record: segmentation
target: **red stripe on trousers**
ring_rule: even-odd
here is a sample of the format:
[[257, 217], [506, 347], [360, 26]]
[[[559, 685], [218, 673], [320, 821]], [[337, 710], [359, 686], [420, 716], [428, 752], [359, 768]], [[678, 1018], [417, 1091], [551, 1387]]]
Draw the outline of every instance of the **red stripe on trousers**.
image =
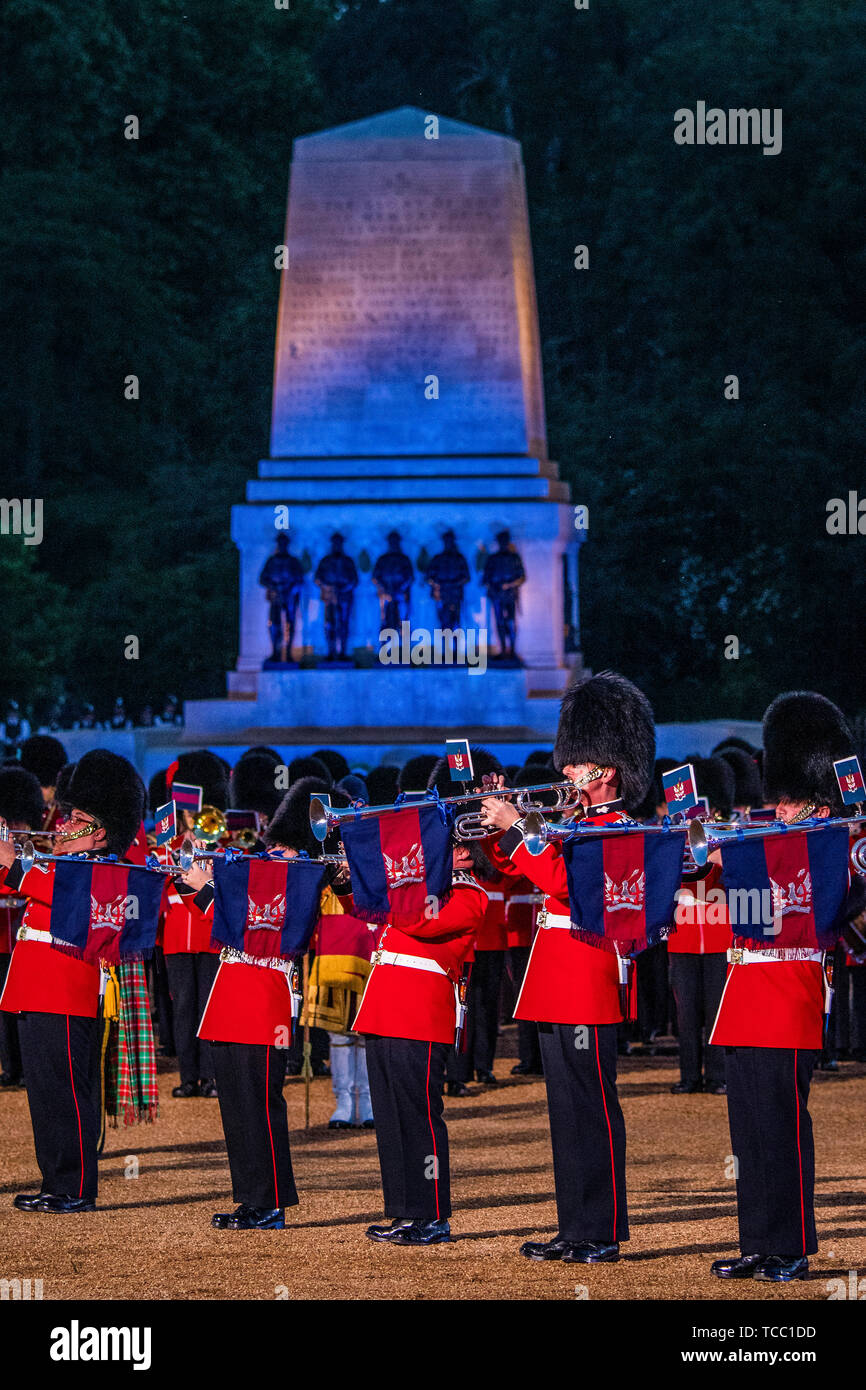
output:
[[271, 1149], [274, 1178], [275, 1209], [279, 1207], [278, 1182], [274, 1146], [269, 1111], [269, 1098], [268, 1094], [269, 1084], [269, 1060], [270, 1046], [266, 1044], [265, 1107], [267, 1124]]
[[606, 1101], [600, 1061], [597, 1025], [594, 1029], [595, 1034], [597, 1062], [604, 1112], [608, 1130], [611, 1161], [611, 1168], [613, 1199], [613, 1227], [612, 1242], [615, 1243], [617, 1239], [617, 1198], [616, 1179], [612, 1133]]
[[794, 1048], [794, 1083], [796, 1103], [796, 1124], [798, 1159], [800, 1192], [801, 1212], [802, 1242], [803, 1255], [805, 1252], [805, 1209], [803, 1189], [803, 1181], [802, 1158], [800, 1138], [800, 1113], [799, 1094], [797, 1084], [797, 1065], [798, 1051]]
[[71, 1087], [73, 1099], [75, 1105], [78, 1128], [80, 1159], [80, 1170], [81, 1176], [78, 1198], [83, 1197], [84, 1167], [83, 1142], [79, 1107], [75, 1088], [71, 1052], [70, 1019], [67, 1013], [67, 1049]]
[[438, 1188], [438, 1158], [430, 1104], [429, 1084], [432, 1050], [432, 1042], [428, 1047], [428, 1059], [426, 1083], [426, 1092], [428, 1119], [433, 1145], [434, 1167], [434, 1183], [436, 1206], [436, 1219], [440, 1220], [440, 1212]]

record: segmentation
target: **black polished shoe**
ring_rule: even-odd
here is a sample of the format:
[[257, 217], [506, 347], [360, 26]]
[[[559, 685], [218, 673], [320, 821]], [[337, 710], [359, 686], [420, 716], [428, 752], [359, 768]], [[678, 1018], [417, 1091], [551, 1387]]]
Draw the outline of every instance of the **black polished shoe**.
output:
[[233, 1214], [216, 1214], [212, 1219], [212, 1226], [217, 1229], [228, 1230], [281, 1230], [285, 1228], [284, 1210], [280, 1208], [274, 1209], [261, 1209], [242, 1203]]
[[375, 1118], [371, 1118], [361, 1122], [360, 1128], [370, 1131], [375, 1130]]
[[700, 1093], [703, 1089], [702, 1082], [688, 1083], [681, 1081], [670, 1087], [670, 1094], [689, 1094]]
[[77, 1198], [66, 1195], [42, 1194], [38, 1202], [30, 1209], [38, 1213], [61, 1214], [71, 1214], [95, 1211], [95, 1202], [89, 1199]]
[[449, 1220], [436, 1220], [428, 1221], [416, 1220], [397, 1227], [387, 1241], [390, 1245], [411, 1246], [424, 1246], [451, 1241]]
[[536, 1261], [553, 1261], [563, 1259], [566, 1252], [572, 1248], [574, 1243], [558, 1236], [547, 1242], [529, 1241], [521, 1245], [519, 1253], [527, 1258]]
[[758, 1281], [785, 1282], [807, 1279], [809, 1270], [808, 1258], [804, 1256], [796, 1257], [768, 1256], [761, 1260], [755, 1268], [753, 1277]]
[[389, 1225], [379, 1224], [370, 1225], [364, 1233], [371, 1240], [381, 1242], [390, 1240], [397, 1230], [412, 1224], [412, 1220], [408, 1218], [394, 1218]]
[[353, 1128], [352, 1122], [350, 1121], [337, 1119], [331, 1119], [328, 1123], [328, 1128], [331, 1130], [349, 1130]]
[[475, 1078], [477, 1082], [487, 1085], [493, 1085], [497, 1084], [497, 1079], [491, 1071], [479, 1070], [475, 1072]]
[[620, 1258], [619, 1243], [587, 1242], [570, 1243], [568, 1249], [562, 1254], [563, 1263], [593, 1264], [617, 1262]]
[[330, 1077], [331, 1074], [328, 1065], [323, 1061], [312, 1061], [311, 1068], [313, 1077]]
[[22, 1193], [16, 1195], [13, 1199], [13, 1206], [20, 1211], [31, 1212], [35, 1210], [37, 1205], [47, 1194], [41, 1193], [29, 1194]]
[[6, 1088], [19, 1087], [23, 1084], [23, 1078], [19, 1075], [14, 1075], [4, 1071], [0, 1076], [0, 1087]]
[[214, 1080], [206, 1080], [199, 1083], [199, 1095], [204, 1098], [217, 1098], [217, 1088]]
[[527, 1063], [521, 1062], [511, 1068], [511, 1075], [543, 1076], [543, 1071], [540, 1067], [536, 1068]]
[[759, 1254], [751, 1254], [714, 1261], [710, 1271], [720, 1279], [743, 1279], [752, 1277], [755, 1270], [765, 1257]]
[[704, 1090], [708, 1094], [725, 1096], [727, 1093], [727, 1088], [725, 1083], [705, 1083]]
[[197, 1083], [189, 1082], [178, 1085], [172, 1089], [172, 1096], [175, 1098], [191, 1098], [199, 1096], [199, 1088]]
[[449, 1081], [446, 1086], [446, 1093], [449, 1098], [463, 1098], [472, 1095], [469, 1089], [464, 1083]]

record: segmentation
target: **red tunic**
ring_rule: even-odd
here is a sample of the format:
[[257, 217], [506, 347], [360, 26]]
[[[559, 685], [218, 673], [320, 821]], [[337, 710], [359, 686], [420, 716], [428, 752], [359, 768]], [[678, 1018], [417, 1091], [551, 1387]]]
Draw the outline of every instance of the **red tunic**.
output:
[[485, 890], [469, 877], [455, 880], [452, 894], [435, 919], [424, 919], [400, 930], [386, 925], [378, 943], [378, 950], [433, 961], [440, 971], [378, 961], [374, 954], [373, 966], [353, 1027], [355, 1032], [449, 1044], [454, 1042], [456, 1022], [456, 984], [473, 941], [483, 921], [487, 901]]
[[[548, 1023], [594, 1025], [622, 1022], [623, 1016], [620, 1001], [619, 972], [616, 954], [575, 939], [565, 925], [548, 927], [542, 924], [536, 934], [522, 987], [514, 1012], [515, 1018]], [[546, 894], [544, 908], [547, 914], [568, 918], [570, 911], [565, 863], [559, 845], [554, 841], [549, 842], [538, 856], [531, 856], [522, 839], [507, 831], [507, 853], [500, 847], [503, 841], [485, 842], [485, 852], [497, 866], [527, 878]], [[601, 815], [588, 815], [585, 823], [611, 825], [628, 819], [618, 811]]]
[[506, 943], [508, 948], [518, 947], [527, 948], [531, 946], [539, 908], [543, 902], [543, 896], [530, 880], [520, 877], [506, 878], [506, 900], [505, 904], [506, 928]]
[[766, 963], [729, 964], [726, 982], [713, 1030], [709, 1040], [712, 1044], [726, 1046], [820, 1049], [822, 1045], [824, 996], [822, 967], [819, 961], [795, 960], [773, 960]]
[[[209, 1041], [288, 1047], [291, 1038], [292, 1004], [289, 963], [283, 968], [223, 956], [198, 1028], [198, 1036]], [[196, 896], [194, 907], [211, 928], [213, 918], [213, 889], [206, 884]]]
[[[0, 1003], [0, 1009], [10, 1012], [42, 1012], [95, 1018], [98, 1009], [100, 974], [99, 965], [86, 963], [54, 947], [46, 940], [23, 939], [16, 941]], [[13, 864], [5, 874], [5, 884], [28, 899], [22, 921], [23, 928], [46, 933], [50, 926], [50, 911], [54, 882], [54, 863], [34, 865], [27, 874], [21, 875], [20, 864]]]
[[212, 920], [197, 908], [193, 894], [181, 895], [173, 884], [167, 883], [163, 896], [161, 931], [161, 945], [165, 954], [214, 953], [219, 949], [211, 945]]
[[485, 883], [485, 892], [487, 896], [487, 903], [482, 924], [478, 932], [474, 947], [475, 953], [487, 951], [504, 950], [508, 944], [505, 924], [506, 896], [509, 881], [505, 874], [500, 874], [497, 879]]
[[676, 930], [667, 940], [668, 953], [705, 954], [725, 952], [733, 943], [727, 908], [727, 899], [721, 884], [721, 868], [712, 863], [709, 873], [702, 880], [682, 882], [675, 917]]

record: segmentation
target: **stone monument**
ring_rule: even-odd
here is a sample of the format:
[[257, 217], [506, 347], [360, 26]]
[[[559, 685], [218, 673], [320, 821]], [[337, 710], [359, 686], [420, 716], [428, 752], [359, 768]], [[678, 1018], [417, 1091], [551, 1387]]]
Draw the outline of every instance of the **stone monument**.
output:
[[[581, 657], [565, 651], [564, 634], [577, 628], [579, 530], [566, 486], [547, 455], [536, 299], [520, 146], [511, 138], [407, 107], [295, 140], [277, 324], [270, 453], [232, 514], [232, 536], [240, 554], [240, 644], [236, 670], [228, 675], [229, 700], [190, 702], [186, 730], [354, 728], [399, 739], [399, 730], [524, 729], [529, 740], [552, 735], [561, 692]], [[499, 532], [508, 531], [526, 570], [516, 610], [516, 662], [432, 665], [436, 643], [415, 642], [416, 632], [434, 634], [437, 608], [424, 568], [451, 529], [472, 571], [463, 598], [460, 624], [497, 655], [496, 623], [482, 574]], [[304, 562], [305, 578], [294, 633], [294, 669], [262, 670], [272, 650], [259, 576], [281, 528], [291, 531], [293, 552]], [[322, 597], [313, 575], [336, 530], [359, 567], [347, 645], [355, 669], [327, 669]], [[415, 570], [399, 662], [381, 660], [381, 607], [371, 568], [395, 528]]]

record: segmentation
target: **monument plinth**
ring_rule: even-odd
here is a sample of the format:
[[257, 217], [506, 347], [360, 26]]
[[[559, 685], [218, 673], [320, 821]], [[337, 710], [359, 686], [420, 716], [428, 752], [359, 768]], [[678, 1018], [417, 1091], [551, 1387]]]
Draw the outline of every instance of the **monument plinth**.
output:
[[[476, 725], [525, 727], [529, 738], [552, 733], [560, 694], [580, 656], [565, 651], [565, 632], [577, 630], [577, 557], [580, 540], [568, 494], [547, 454], [537, 312], [520, 145], [509, 138], [407, 107], [295, 141], [285, 239], [288, 261], [280, 282], [270, 453], [232, 514], [232, 536], [240, 552], [241, 610], [239, 662], [228, 678], [230, 701], [197, 702], [187, 707], [187, 727], [351, 726], [364, 730]], [[486, 670], [384, 666], [378, 659], [382, 608], [370, 571], [394, 528], [416, 570], [408, 604], [412, 629], [435, 630], [438, 609], [423, 572], [450, 527], [470, 567], [459, 625], [489, 634]], [[303, 559], [306, 577], [296, 618], [294, 658], [306, 669], [262, 671], [270, 652], [267, 606], [258, 578], [287, 510], [293, 553]], [[359, 569], [347, 643], [359, 666], [350, 672], [314, 668], [325, 652], [322, 595], [312, 577], [336, 530]], [[518, 669], [488, 663], [497, 646], [491, 605], [480, 581], [484, 562], [501, 530], [508, 530], [526, 569], [517, 612]]]

